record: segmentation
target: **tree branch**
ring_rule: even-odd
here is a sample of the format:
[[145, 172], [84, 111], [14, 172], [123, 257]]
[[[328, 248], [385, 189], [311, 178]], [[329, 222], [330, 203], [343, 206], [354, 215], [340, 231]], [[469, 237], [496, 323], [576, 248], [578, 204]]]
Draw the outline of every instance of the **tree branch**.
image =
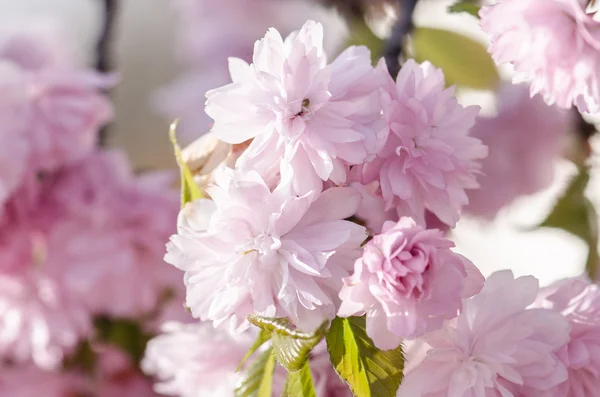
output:
[[[117, 14], [118, 12], [118, 0], [102, 0], [104, 4], [104, 12], [102, 29], [100, 35], [96, 48], [96, 63], [95, 67], [98, 72], [103, 73], [109, 72], [113, 69], [111, 49], [111, 41]], [[106, 140], [108, 132], [108, 126], [104, 126], [99, 132], [98, 141], [98, 146], [103, 146]]]
[[395, 78], [400, 70], [400, 57], [403, 51], [405, 37], [413, 30], [413, 14], [418, 0], [398, 0], [400, 8], [400, 16], [394, 25], [390, 36], [386, 42], [384, 49], [384, 56], [390, 74]]

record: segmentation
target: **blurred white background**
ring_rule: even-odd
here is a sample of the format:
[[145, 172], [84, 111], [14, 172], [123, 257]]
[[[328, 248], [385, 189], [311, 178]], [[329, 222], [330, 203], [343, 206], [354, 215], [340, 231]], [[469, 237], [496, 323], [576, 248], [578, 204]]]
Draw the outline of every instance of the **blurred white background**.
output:
[[[124, 146], [138, 169], [174, 166], [166, 131], [170, 120], [165, 120], [154, 113], [150, 104], [151, 95], [181, 72], [174, 58], [173, 44], [177, 21], [169, 0], [122, 0], [113, 42], [114, 61], [122, 81], [113, 93], [117, 114], [109, 141], [111, 146]], [[547, 191], [520, 201], [505, 210], [497, 220], [491, 224], [469, 219], [462, 219], [454, 235], [459, 251], [475, 263], [487, 274], [498, 269], [511, 268], [518, 274], [534, 274], [544, 285], [558, 278], [577, 275], [582, 271], [588, 250], [583, 242], [568, 234], [552, 230], [525, 231], [544, 218], [551, 208], [554, 201], [573, 171], [571, 164], [562, 163], [557, 165], [556, 185]], [[0, 22], [36, 23], [39, 18], [53, 18], [69, 33], [77, 52], [78, 59], [84, 64], [93, 64], [95, 57], [95, 46], [102, 26], [103, 0], [0, 0]], [[482, 39], [475, 19], [467, 14], [448, 16], [444, 11], [450, 0], [422, 0], [417, 11], [416, 24], [430, 26], [444, 26]], [[589, 191], [592, 202], [600, 205], [598, 178], [593, 178]], [[472, 103], [483, 96], [465, 96], [464, 101]]]

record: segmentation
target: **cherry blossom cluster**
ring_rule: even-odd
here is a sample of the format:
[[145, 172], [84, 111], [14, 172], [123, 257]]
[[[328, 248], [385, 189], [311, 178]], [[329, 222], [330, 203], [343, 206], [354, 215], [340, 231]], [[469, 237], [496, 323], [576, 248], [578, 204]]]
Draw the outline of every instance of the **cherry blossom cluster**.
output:
[[587, 7], [595, 3], [587, 0], [498, 0], [480, 10], [482, 28], [491, 40], [490, 52], [496, 62], [510, 64], [515, 70], [514, 81], [525, 81], [529, 83], [532, 96], [539, 93], [548, 104], [554, 104], [562, 108], [577, 107], [580, 111], [594, 114], [600, 112], [600, 77], [597, 70], [600, 65], [600, 40], [599, 17], [596, 13], [597, 9]]
[[[99, 319], [125, 319], [138, 322], [148, 333], [154, 333], [165, 320], [184, 320], [188, 317], [181, 303], [169, 298], [183, 295], [180, 273], [163, 264], [164, 242], [174, 230], [179, 204], [173, 176], [169, 173], [134, 174], [123, 152], [96, 149], [99, 130], [113, 118], [113, 107], [102, 91], [114, 84], [116, 78], [80, 68], [57, 30], [50, 25], [36, 28], [4, 27], [0, 47], [0, 301], [0, 395], [62, 397], [80, 395], [104, 397], [133, 396], [153, 396], [152, 385], [132, 364], [128, 354], [102, 340], [95, 326]], [[89, 351], [86, 357], [93, 356], [95, 365], [84, 372], [80, 351]]]
[[[183, 157], [205, 197], [188, 202], [179, 213], [178, 230], [167, 245], [166, 261], [184, 272], [187, 306], [200, 323], [193, 325], [168, 323], [163, 334], [150, 342], [142, 369], [158, 378], [157, 392], [180, 397], [231, 396], [245, 373], [236, 369], [258, 333], [247, 320], [250, 315], [287, 319], [301, 331], [310, 332], [336, 317], [366, 316], [366, 332], [378, 349], [389, 350], [404, 344], [408, 353], [404, 379], [397, 393], [398, 397], [468, 397], [591, 396], [600, 386], [600, 361], [599, 287], [584, 278], [568, 279], [540, 291], [535, 277], [516, 277], [509, 271], [493, 273], [486, 281], [475, 265], [451, 249], [455, 246], [440, 229], [454, 228], [463, 210], [491, 218], [506, 203], [548, 185], [548, 168], [523, 170], [523, 177], [534, 181], [515, 186], [496, 201], [478, 194], [479, 180], [493, 185], [494, 170], [511, 184], [510, 174], [519, 164], [502, 167], [503, 153], [513, 153], [518, 140], [511, 137], [546, 124], [550, 139], [523, 162], [555, 158], [560, 151], [560, 130], [570, 124], [570, 118], [522, 95], [522, 87], [506, 87], [499, 98], [510, 98], [495, 116], [478, 118], [478, 107], [462, 107], [446, 84], [442, 71], [429, 64], [407, 60], [394, 80], [382, 60], [373, 68], [367, 48], [351, 46], [330, 62], [323, 49], [323, 27], [311, 21], [285, 38], [272, 28], [255, 45], [251, 64], [235, 57], [228, 60], [232, 83], [207, 92], [205, 112], [215, 121], [210, 132], [184, 150]], [[340, 383], [319, 344], [309, 360], [318, 396], [351, 396], [350, 390]], [[500, 140], [500, 152], [487, 158], [487, 148], [478, 137], [486, 141]], [[273, 396], [282, 393], [280, 367], [274, 375]], [[503, 129], [511, 134], [500, 139], [490, 132]], [[528, 117], [530, 124], [521, 124], [518, 119]]]

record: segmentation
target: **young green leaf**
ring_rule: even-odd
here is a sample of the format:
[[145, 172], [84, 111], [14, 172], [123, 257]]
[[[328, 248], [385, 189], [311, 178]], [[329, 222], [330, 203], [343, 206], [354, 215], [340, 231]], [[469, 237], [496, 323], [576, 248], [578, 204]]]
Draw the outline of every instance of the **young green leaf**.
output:
[[588, 246], [589, 250], [586, 268], [591, 279], [596, 279], [599, 258], [597, 244], [598, 246], [598, 233], [596, 221], [597, 215], [593, 205], [585, 195], [585, 190], [588, 184], [590, 176], [588, 170], [582, 167], [579, 171], [579, 174], [573, 179], [565, 192], [555, 205], [552, 211], [548, 216], [539, 226], [542, 227], [549, 227], [562, 229], [584, 240]]
[[433, 28], [416, 27], [412, 35], [412, 55], [418, 62], [429, 61], [434, 65], [442, 69], [448, 85], [455, 85], [476, 89], [493, 89], [500, 83], [500, 77], [493, 61], [483, 45], [472, 39], [451, 31]]
[[470, 14], [476, 17], [480, 17], [478, 14], [481, 6], [476, 4], [469, 0], [465, 1], [463, 0], [456, 3], [448, 7], [448, 11], [451, 13], [456, 13], [465, 12]]
[[177, 143], [176, 132], [178, 120], [175, 120], [170, 127], [169, 136], [174, 149], [175, 156], [180, 169], [181, 179], [181, 198], [182, 208], [189, 202], [203, 197], [200, 189], [194, 180], [191, 172], [183, 160], [179, 144]]
[[245, 377], [235, 389], [234, 394], [235, 397], [272, 397], [272, 390], [273, 376], [275, 368], [275, 357], [271, 348], [259, 356], [259, 357], [250, 367]]
[[253, 344], [243, 358], [235, 372], [239, 371], [248, 359], [253, 354], [265, 343], [271, 339], [271, 333], [265, 330], [261, 330], [257, 338]]
[[288, 373], [282, 397], [317, 397], [310, 369], [308, 362], [307, 361], [299, 371], [291, 372]]
[[272, 345], [275, 356], [280, 364], [289, 371], [299, 371], [308, 360], [310, 352], [325, 336], [329, 322], [325, 321], [319, 328], [312, 333], [306, 333], [296, 330], [293, 326], [287, 319], [279, 318], [269, 318], [253, 315], [248, 318], [252, 324], [262, 329], [271, 333]]
[[395, 349], [387, 351], [382, 351], [376, 348], [366, 332], [366, 321], [364, 317], [352, 317], [348, 318], [335, 318], [326, 337], [328, 351], [334, 368], [341, 377], [349, 384], [352, 391], [356, 397], [395, 397], [403, 376], [404, 358], [401, 345]]

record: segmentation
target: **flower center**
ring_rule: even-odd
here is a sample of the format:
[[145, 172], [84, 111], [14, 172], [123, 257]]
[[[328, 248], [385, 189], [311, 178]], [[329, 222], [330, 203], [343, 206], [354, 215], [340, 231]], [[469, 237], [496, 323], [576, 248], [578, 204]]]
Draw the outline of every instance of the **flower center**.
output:
[[301, 110], [295, 115], [298, 117], [304, 117], [304, 116], [309, 114], [310, 99], [308, 98], [304, 98], [301, 104]]
[[242, 255], [246, 255], [255, 252], [262, 256], [269, 255], [277, 252], [282, 245], [280, 239], [271, 235], [266, 232], [262, 232], [251, 241], [246, 244], [243, 248]]

